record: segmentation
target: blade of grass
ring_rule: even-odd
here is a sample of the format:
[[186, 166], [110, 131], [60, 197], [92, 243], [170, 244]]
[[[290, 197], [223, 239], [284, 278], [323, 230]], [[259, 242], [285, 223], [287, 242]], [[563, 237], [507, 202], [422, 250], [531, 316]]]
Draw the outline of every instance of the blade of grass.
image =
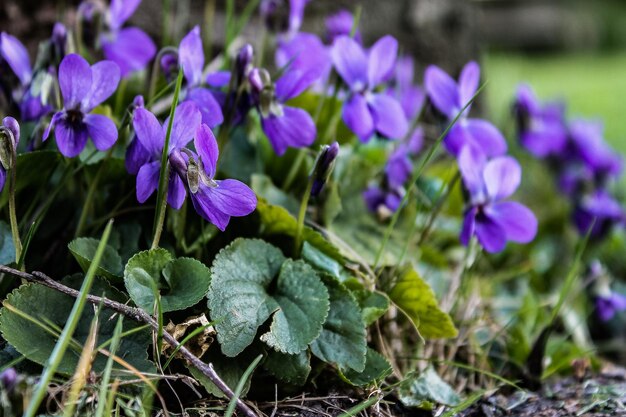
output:
[[168, 159], [169, 145], [176, 108], [179, 98], [183, 77], [183, 69], [181, 68], [178, 74], [173, 99], [170, 110], [169, 120], [166, 133], [165, 140], [161, 157], [161, 164], [159, 176], [159, 180], [157, 194], [157, 201], [153, 227], [153, 236], [152, 249], [158, 247], [165, 217], [165, 213], [167, 201], [167, 193], [166, 186], [169, 172], [168, 165]]
[[[106, 405], [104, 411], [102, 415], [105, 416], [111, 416], [113, 415], [112, 411], [114, 402], [118, 389], [120, 382], [117, 378], [113, 383], [111, 389], [108, 394], [106, 401]], [[117, 412], [116, 415], [120, 415]]]
[[31, 224], [27, 233], [24, 240], [22, 252], [17, 264], [17, 269], [23, 269], [24, 265], [26, 254], [35, 231], [37, 228], [38, 224], [37, 220], [31, 223]]
[[458, 405], [451, 408], [445, 413], [440, 417], [452, 417], [457, 415], [461, 412], [465, 410], [474, 404], [485, 394], [486, 390], [481, 390], [474, 393], [468, 397]]
[[[110, 394], [107, 396], [108, 385], [110, 380], [114, 360], [113, 358], [116, 352], [120, 342], [122, 333], [123, 316], [119, 315], [111, 342], [110, 352], [111, 354], [108, 359], [102, 377], [98, 398], [98, 405], [96, 410], [95, 417], [99, 417], [110, 416]], [[111, 392], [116, 391], [116, 383], [119, 384], [119, 380], [116, 380], [113, 385]], [[107, 408], [109, 409], [109, 413], [104, 413]]]
[[408, 199], [416, 185], [416, 182], [420, 177], [427, 164], [434, 155], [443, 140], [447, 135], [450, 130], [456, 123], [465, 111], [473, 102], [487, 84], [487, 81], [480, 86], [472, 97], [459, 112], [437, 139], [420, 165], [411, 178], [409, 188], [403, 197], [399, 206], [392, 217], [390, 222], [385, 231], [381, 245], [376, 255], [376, 256], [373, 268], [375, 270], [378, 266], [384, 249], [399, 218], [399, 216]]
[[368, 399], [360, 403], [341, 414], [337, 417], [353, 417], [362, 411], [367, 409], [375, 404], [381, 400], [377, 396], [373, 396]]
[[83, 310], [87, 302], [87, 296], [95, 278], [95, 274], [101, 260], [111, 232], [113, 221], [111, 220], [107, 225], [104, 231], [93, 260], [87, 272], [78, 297], [75, 302], [67, 322], [60, 337], [55, 346], [48, 360], [41, 377], [32, 396], [27, 408], [24, 413], [24, 417], [34, 417], [47, 392], [48, 385], [57, 369], [71, 340], [73, 334], [77, 326]]
[[237, 401], [242, 393], [246, 383], [249, 379], [259, 363], [263, 357], [263, 355], [258, 355], [255, 359], [248, 367], [242, 376], [239, 381], [225, 413], [223, 417], [231, 417], [237, 405]]

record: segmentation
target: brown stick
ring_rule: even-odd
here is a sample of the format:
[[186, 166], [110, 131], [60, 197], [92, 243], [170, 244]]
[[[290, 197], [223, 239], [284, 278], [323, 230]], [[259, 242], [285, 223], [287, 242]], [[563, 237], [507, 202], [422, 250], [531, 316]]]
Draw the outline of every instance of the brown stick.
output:
[[[163, 337], [166, 342], [174, 348], [178, 348], [180, 353], [196, 368], [204, 375], [208, 378], [230, 399], [234, 398], [234, 393], [215, 371], [211, 363], [205, 363], [185, 347], [180, 344], [170, 333], [163, 331]], [[157, 321], [151, 316], [140, 308], [133, 307], [105, 298], [92, 295], [88, 295], [86, 300], [95, 305], [102, 305], [134, 320], [148, 324], [157, 332], [159, 327]], [[0, 265], [0, 272], [21, 278], [27, 281], [41, 284], [45, 286], [75, 298], [79, 296], [79, 291], [66, 286], [54, 280], [43, 273], [36, 271], [29, 273], [20, 271], [6, 266]], [[237, 398], [237, 406], [247, 417], [258, 417], [256, 413], [246, 404], [241, 399]]]

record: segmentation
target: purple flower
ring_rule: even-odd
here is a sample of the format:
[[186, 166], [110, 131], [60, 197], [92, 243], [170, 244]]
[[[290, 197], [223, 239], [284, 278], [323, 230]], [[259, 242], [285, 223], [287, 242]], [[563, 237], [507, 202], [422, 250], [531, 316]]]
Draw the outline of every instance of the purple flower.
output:
[[403, 137], [408, 132], [408, 122], [401, 106], [396, 99], [384, 93], [377, 92], [375, 88], [388, 79], [392, 72], [395, 64], [398, 46], [396, 40], [390, 36], [386, 36], [377, 41], [369, 51], [365, 51], [355, 40], [345, 36], [341, 36], [334, 41], [331, 51], [332, 61], [337, 71], [350, 89], [350, 94], [343, 108], [343, 121], [359, 138], [363, 142], [368, 142], [376, 132], [384, 137], [396, 139]]
[[519, 138], [523, 146], [530, 152], [537, 157], [541, 158], [551, 155], [562, 153], [565, 149], [567, 142], [567, 131], [564, 121], [564, 111], [563, 106], [556, 104], [552, 104], [542, 105], [537, 99], [534, 93], [530, 87], [526, 85], [522, 85], [518, 88], [515, 106], [515, 111], [517, 118]]
[[[328, 17], [325, 21], [327, 36], [327, 40], [332, 43], [337, 38], [341, 36], [350, 36], [354, 23], [354, 17], [352, 13], [347, 10], [343, 9]], [[358, 29], [355, 34], [354, 38], [360, 45], [362, 42], [361, 35]]]
[[[425, 89], [434, 107], [450, 122], [456, 117], [472, 98], [477, 90], [480, 77], [480, 68], [476, 62], [469, 62], [463, 69], [460, 75], [458, 83], [439, 67], [429, 66], [426, 70], [424, 80]], [[506, 152], [507, 148], [505, 139], [495, 126], [485, 120], [468, 118], [469, 106], [444, 138], [444, 144], [447, 150], [454, 156], [458, 156], [464, 145], [470, 144], [481, 149], [489, 157], [501, 155]]]
[[407, 142], [399, 145], [391, 155], [386, 164], [385, 171], [388, 185], [392, 188], [402, 187], [409, 178], [413, 170], [413, 163], [411, 159], [419, 153], [423, 144], [423, 130], [418, 126], [409, 138]]
[[388, 90], [388, 93], [397, 99], [400, 103], [408, 120], [413, 120], [418, 116], [422, 109], [426, 98], [426, 94], [424, 90], [414, 83], [414, 61], [410, 56], [405, 56], [398, 59], [395, 70], [394, 78], [393, 82], [394, 86]]
[[0, 375], [0, 383], [4, 391], [9, 393], [12, 392], [18, 381], [18, 375], [16, 370], [12, 366], [2, 372]]
[[605, 141], [603, 135], [603, 124], [599, 121], [592, 121], [579, 119], [571, 122], [569, 126], [569, 133], [573, 147], [574, 156], [579, 160], [596, 176], [601, 179], [608, 177], [618, 177], [621, 173], [623, 169], [623, 158], [611, 148]]
[[178, 180], [184, 183], [189, 192], [193, 206], [198, 214], [221, 230], [225, 230], [231, 217], [246, 216], [255, 210], [257, 202], [256, 196], [252, 190], [242, 182], [233, 179], [215, 180], [216, 168], [219, 151], [215, 137], [207, 125], [203, 124], [196, 129], [194, 143], [198, 155], [186, 149], [175, 148], [170, 157], [170, 161], [176, 172]]
[[54, 129], [58, 148], [65, 157], [75, 157], [84, 149], [88, 138], [91, 138], [96, 148], [101, 151], [109, 149], [116, 142], [118, 135], [117, 127], [114, 122], [106, 116], [90, 113], [93, 109], [107, 99], [117, 88], [120, 77], [120, 71], [118, 65], [111, 61], [102, 61], [90, 66], [86, 60], [77, 54], [70, 54], [65, 57], [59, 66], [59, 83], [64, 103], [64, 108], [53, 116], [51, 121], [43, 136], [43, 140], [47, 139], [52, 129]]
[[[0, 128], [0, 154], [0, 191], [2, 191], [6, 181], [7, 170], [11, 169], [12, 167], [14, 155], [16, 154], [20, 138], [20, 126], [16, 119], [12, 117], [5, 117], [2, 121]], [[8, 140], [8, 143], [1, 143]]]
[[612, 319], [618, 312], [626, 310], [626, 296], [618, 293], [612, 292], [607, 296], [600, 296], [596, 297], [595, 301], [596, 311], [599, 317], [603, 321], [608, 321]]
[[222, 123], [224, 119], [221, 107], [209, 89], [202, 87], [203, 80], [204, 60], [205, 60], [201, 36], [199, 26], [196, 26], [183, 38], [179, 46], [179, 65], [182, 67], [187, 84], [185, 91], [185, 97], [184, 101], [191, 101], [195, 103], [202, 116], [202, 122], [212, 128]]
[[277, 67], [293, 69], [308, 74], [312, 81], [326, 80], [331, 70], [331, 62], [328, 49], [322, 42], [318, 36], [310, 33], [298, 33], [290, 38], [279, 41], [275, 57]]
[[102, 34], [100, 38], [104, 54], [106, 58], [113, 61], [118, 64], [122, 77], [126, 77], [129, 73], [144, 69], [156, 53], [156, 46], [149, 36], [143, 31], [136, 27], [121, 28], [135, 11], [141, 2], [141, 0], [111, 0], [107, 18], [109, 31]]
[[461, 149], [458, 160], [460, 170], [464, 184], [469, 196], [460, 239], [464, 246], [468, 244], [472, 235], [476, 235], [480, 243], [486, 251], [492, 253], [501, 251], [505, 248], [507, 240], [522, 243], [528, 243], [535, 237], [537, 230], [537, 221], [533, 213], [526, 207], [519, 203], [503, 200], [513, 194], [518, 187], [521, 180], [521, 169], [518, 163], [513, 158], [506, 156], [497, 157], [489, 161], [481, 151], [471, 146], [466, 146]]
[[[133, 126], [138, 140], [141, 146], [134, 157], [137, 161], [133, 166], [143, 162], [142, 166], [137, 170], [136, 187], [136, 194], [138, 202], [143, 203], [158, 189], [161, 164], [161, 160], [169, 119], [161, 125], [154, 114], [141, 107], [134, 110], [133, 119]], [[173, 122], [168, 151], [168, 156], [172, 155], [175, 151], [183, 148], [192, 140], [196, 130], [201, 124], [201, 114], [193, 102], [183, 102], [176, 109]], [[183, 204], [186, 194], [184, 185], [180, 178], [172, 171], [170, 171], [167, 198], [168, 205], [178, 210]], [[127, 154], [127, 159], [131, 151], [130, 147]]]
[[594, 238], [600, 238], [607, 234], [613, 225], [624, 221], [626, 217], [620, 205], [609, 193], [604, 190], [600, 189], [579, 199], [573, 213], [574, 222], [581, 234], [586, 234], [591, 226], [594, 225], [589, 235]]
[[254, 69], [250, 75], [250, 82], [253, 92], [253, 100], [257, 106], [261, 119], [262, 128], [277, 155], [282, 155], [290, 147], [307, 147], [315, 141], [316, 133], [316, 127], [312, 118], [305, 110], [288, 106], [283, 104], [288, 100], [297, 96], [307, 89], [314, 80], [315, 74], [310, 72], [305, 73], [296, 69], [288, 69], [276, 83], [273, 87], [266, 70]]
[[5, 62], [19, 80], [22, 86], [27, 86], [30, 82], [32, 78], [32, 69], [27, 49], [25, 47], [18, 39], [11, 35], [4, 32], [0, 33], [0, 53], [3, 62]]
[[388, 217], [399, 208], [403, 197], [403, 191], [400, 189], [386, 190], [376, 186], [370, 186], [363, 192], [363, 196], [366, 206], [370, 212], [378, 214], [381, 218], [386, 218]]

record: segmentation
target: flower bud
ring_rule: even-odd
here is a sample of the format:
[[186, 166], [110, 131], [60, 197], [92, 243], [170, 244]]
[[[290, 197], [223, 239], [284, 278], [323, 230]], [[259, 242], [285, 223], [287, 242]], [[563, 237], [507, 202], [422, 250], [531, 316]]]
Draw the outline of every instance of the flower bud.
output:
[[51, 42], [52, 48], [54, 52], [55, 57], [59, 63], [65, 55], [66, 51], [67, 37], [67, 30], [65, 26], [61, 23], [57, 22], [54, 26], [52, 31]]
[[17, 383], [18, 375], [15, 369], [11, 367], [3, 371], [0, 375], [0, 383], [2, 386], [2, 388], [8, 392], [11, 392]]
[[319, 195], [323, 188], [323, 187], [328, 180], [332, 171], [339, 152], [339, 146], [337, 142], [334, 142], [330, 145], [324, 145], [320, 151], [315, 162], [313, 170], [311, 174], [312, 182], [311, 196], [315, 196]]
[[79, 6], [77, 12], [78, 16], [77, 23], [79, 28], [80, 40], [83, 44], [90, 48], [95, 48], [98, 42], [99, 37], [102, 25], [101, 22], [104, 17], [104, 13], [100, 4], [93, 1], [88, 0], [82, 2]]
[[5, 170], [12, 168], [14, 159], [16, 154], [16, 151], [20, 136], [20, 127], [17, 121], [11, 117], [7, 117], [3, 119], [3, 124], [0, 128], [0, 163]]
[[250, 44], [246, 44], [239, 50], [235, 62], [235, 68], [236, 84], [237, 86], [241, 85], [245, 78], [249, 75], [253, 68], [254, 51], [252, 46]]
[[142, 108], [145, 106], [145, 102], [144, 99], [142, 95], [137, 95], [133, 100], [132, 104], [133, 108], [134, 109], [138, 108]]
[[179, 58], [177, 52], [173, 51], [167, 51], [162, 53], [159, 63], [162, 72], [165, 78], [168, 83], [175, 79], [179, 70]]

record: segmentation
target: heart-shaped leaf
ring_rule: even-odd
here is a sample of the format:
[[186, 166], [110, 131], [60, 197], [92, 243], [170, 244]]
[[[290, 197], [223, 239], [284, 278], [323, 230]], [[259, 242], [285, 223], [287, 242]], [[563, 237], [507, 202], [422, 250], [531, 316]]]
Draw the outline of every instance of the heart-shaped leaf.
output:
[[209, 269], [199, 261], [189, 258], [182, 258], [174, 259], [170, 253], [163, 249], [156, 249], [137, 253], [129, 260], [124, 271], [124, 278], [127, 291], [134, 302], [143, 309], [149, 312], [153, 311], [155, 300], [155, 288], [161, 295], [161, 308], [163, 312], [181, 310], [192, 306], [201, 300], [206, 294], [209, 288], [211, 277]]
[[[99, 240], [92, 238], [82, 237], [73, 240], [67, 245], [70, 251], [85, 273], [89, 269], [99, 244]], [[112, 280], [120, 280], [123, 276], [123, 266], [121, 258], [115, 249], [107, 244], [95, 275], [103, 276]]]
[[365, 366], [362, 372], [358, 372], [351, 369], [340, 369], [340, 375], [348, 382], [353, 385], [360, 386], [367, 386], [382, 380], [392, 372], [391, 364], [378, 352], [368, 347], [366, 355], [366, 361]]
[[310, 358], [310, 354], [308, 350], [303, 350], [302, 352], [292, 355], [270, 350], [263, 366], [267, 370], [278, 379], [287, 383], [299, 386], [304, 385], [311, 371]]

